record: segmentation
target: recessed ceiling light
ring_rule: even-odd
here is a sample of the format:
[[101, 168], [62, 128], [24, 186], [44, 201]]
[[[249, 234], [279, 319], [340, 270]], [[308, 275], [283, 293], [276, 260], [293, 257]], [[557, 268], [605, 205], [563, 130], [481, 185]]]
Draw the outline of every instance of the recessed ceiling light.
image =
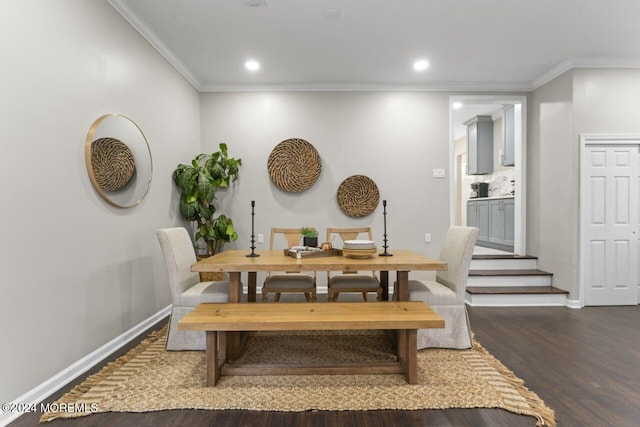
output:
[[249, 60], [245, 62], [245, 68], [250, 71], [256, 71], [260, 69], [260, 63], [257, 61], [253, 60]]
[[415, 71], [422, 71], [428, 68], [429, 66], [429, 62], [425, 60], [419, 60], [415, 62], [413, 66]]
[[452, 104], [452, 108], [455, 109], [459, 109], [464, 105], [460, 102], [455, 102]]

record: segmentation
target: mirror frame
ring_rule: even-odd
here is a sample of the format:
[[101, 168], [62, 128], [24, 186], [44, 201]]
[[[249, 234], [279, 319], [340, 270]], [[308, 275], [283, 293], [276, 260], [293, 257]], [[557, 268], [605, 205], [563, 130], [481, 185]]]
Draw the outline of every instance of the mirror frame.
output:
[[[153, 161], [150, 148], [147, 140], [144, 134], [138, 125], [132, 119], [120, 114], [106, 114], [95, 120], [88, 132], [85, 144], [85, 161], [87, 172], [94, 188], [104, 200], [113, 206], [121, 208], [129, 208], [140, 204], [149, 192], [151, 186], [153, 175]], [[101, 188], [96, 179], [93, 169], [91, 158], [92, 145], [94, 141], [94, 137], [101, 123], [108, 118], [113, 118], [115, 117], [122, 118], [135, 126], [144, 142], [146, 149], [145, 153], [148, 153], [149, 171], [149, 176], [147, 181], [141, 181], [136, 184], [136, 188], [141, 190], [144, 188], [144, 193], [138, 199], [131, 203], [121, 203], [114, 200]], [[116, 135], [108, 135], [126, 145], [130, 141], [125, 142]]]

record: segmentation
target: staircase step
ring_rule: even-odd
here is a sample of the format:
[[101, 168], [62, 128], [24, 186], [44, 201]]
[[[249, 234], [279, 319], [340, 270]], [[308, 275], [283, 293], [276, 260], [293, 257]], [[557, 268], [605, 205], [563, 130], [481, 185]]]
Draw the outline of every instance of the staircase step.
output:
[[471, 294], [569, 294], [569, 292], [552, 286], [498, 286], [494, 287], [474, 286], [467, 286], [466, 291]]
[[517, 255], [511, 254], [497, 255], [492, 254], [490, 255], [473, 255], [470, 266], [471, 270], [512, 270], [535, 269], [537, 268], [537, 257], [525, 255]]
[[528, 255], [505, 254], [473, 254], [471, 258], [475, 260], [500, 259], [537, 259], [537, 257]]
[[472, 306], [565, 306], [567, 297], [570, 292], [551, 286], [513, 286], [483, 287], [467, 286], [465, 299], [466, 303]]
[[474, 269], [469, 271], [467, 286], [500, 287], [527, 286], [531, 287], [540, 286], [551, 286], [553, 274], [551, 273], [536, 269], [502, 269], [496, 270], [482, 269], [478, 270]]
[[501, 269], [487, 270], [481, 269], [479, 270], [469, 270], [469, 276], [551, 276], [554, 274], [536, 269]]

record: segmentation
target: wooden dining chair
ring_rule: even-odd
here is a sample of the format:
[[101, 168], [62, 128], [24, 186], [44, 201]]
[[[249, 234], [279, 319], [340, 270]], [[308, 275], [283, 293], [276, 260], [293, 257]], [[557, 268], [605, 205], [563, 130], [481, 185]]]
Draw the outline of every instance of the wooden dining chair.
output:
[[[361, 293], [365, 301], [368, 301], [367, 296], [369, 292], [375, 292], [378, 301], [382, 300], [382, 290], [379, 279], [373, 271], [369, 273], [360, 273], [357, 271], [344, 271], [338, 274], [334, 272], [327, 272], [328, 278], [328, 301], [337, 301], [340, 293]], [[337, 228], [332, 227], [327, 228], [326, 241], [330, 243], [337, 234], [343, 242], [347, 240], [354, 240], [363, 235], [367, 236], [368, 240], [373, 240], [371, 227], [349, 228]]]
[[[314, 270], [313, 275], [303, 273], [291, 272], [286, 272], [283, 274], [274, 274], [269, 271], [262, 287], [262, 302], [268, 301], [268, 293], [275, 293], [275, 302], [279, 302], [282, 293], [303, 293], [307, 302], [314, 302], [317, 300], [316, 293], [316, 274]], [[288, 244], [287, 248], [299, 245], [302, 238], [301, 228], [272, 228], [270, 236], [270, 250], [274, 250], [278, 246], [275, 242], [277, 236], [283, 236]]]

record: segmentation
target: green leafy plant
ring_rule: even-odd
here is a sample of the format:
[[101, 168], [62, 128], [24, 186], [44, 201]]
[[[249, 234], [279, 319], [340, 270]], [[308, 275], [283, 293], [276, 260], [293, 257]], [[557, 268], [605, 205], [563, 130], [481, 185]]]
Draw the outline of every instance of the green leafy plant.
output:
[[318, 233], [315, 229], [304, 227], [301, 228], [301, 233], [303, 237], [311, 238], [316, 237], [318, 237]]
[[315, 247], [317, 247], [318, 241], [318, 233], [315, 229], [306, 227], [302, 227], [301, 229], [301, 233], [303, 237], [303, 242], [304, 246]]
[[236, 240], [238, 236], [231, 219], [224, 215], [214, 216], [216, 211], [214, 203], [216, 191], [221, 188], [226, 188], [237, 179], [242, 160], [228, 157], [228, 147], [224, 142], [219, 145], [220, 150], [211, 154], [200, 154], [193, 159], [190, 165], [179, 164], [172, 176], [175, 183], [181, 192], [180, 201], [180, 211], [184, 219], [196, 223], [197, 229], [195, 240], [203, 239], [207, 247], [207, 257], [219, 252], [223, 244]]

